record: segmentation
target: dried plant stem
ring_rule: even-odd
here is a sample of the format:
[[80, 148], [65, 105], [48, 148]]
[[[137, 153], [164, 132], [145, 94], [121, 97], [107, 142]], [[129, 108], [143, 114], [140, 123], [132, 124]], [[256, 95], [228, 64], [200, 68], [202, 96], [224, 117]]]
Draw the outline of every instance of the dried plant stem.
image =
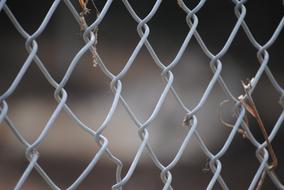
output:
[[[91, 8], [90, 10], [87, 6], [89, 0], [79, 0], [79, 3], [82, 9], [81, 13], [80, 14], [80, 23], [81, 31], [84, 31], [88, 26], [85, 16], [90, 13]], [[93, 62], [93, 66], [96, 67], [98, 62], [98, 55], [96, 47], [98, 42], [98, 27], [96, 27], [93, 32], [93, 33], [95, 36], [95, 41], [91, 48], [92, 58]], [[97, 19], [100, 13], [98, 9], [93, 0], [92, 0], [92, 4], [95, 10], [96, 14], [96, 17]]]
[[[246, 95], [247, 101], [246, 103], [244, 95], [239, 97], [240, 102], [244, 105], [245, 109], [254, 117], [256, 118], [258, 125], [267, 144], [269, 153], [271, 157], [272, 160], [270, 164], [269, 165], [268, 169], [271, 170], [275, 169], [277, 167], [278, 163], [277, 157], [269, 140], [269, 137], [263, 123], [261, 118], [256, 108], [256, 106], [249, 92], [249, 91], [251, 88], [251, 84], [252, 80], [247, 84], [245, 84], [242, 80], [242, 84]], [[264, 182], [264, 180], [266, 176], [267, 171], [265, 170], [264, 170], [257, 185], [256, 190], [260, 190]]]
[[[252, 115], [257, 121], [258, 125], [265, 140], [267, 144], [268, 150], [269, 153], [272, 161], [269, 164], [268, 169], [271, 170], [275, 169], [277, 167], [278, 163], [277, 157], [269, 140], [269, 137], [263, 123], [261, 118], [256, 108], [256, 106], [249, 92], [251, 88], [251, 83], [253, 80], [249, 81], [246, 85], [242, 80], [242, 85], [244, 89], [246, 95], [242, 95], [238, 98], [241, 104], [245, 107], [246, 111]], [[233, 125], [223, 120], [223, 111], [222, 109], [224, 104], [229, 102], [227, 101], [229, 100], [225, 100], [220, 103], [220, 120], [223, 125], [227, 127], [231, 128], [235, 127]], [[267, 171], [265, 170], [264, 170], [257, 185], [256, 190], [260, 190], [266, 176]], [[246, 132], [242, 129], [238, 129], [238, 133], [240, 133], [241, 134], [243, 138], [247, 138], [247, 136]], [[245, 114], [244, 122], [249, 126], [247, 117]]]
[[262, 174], [258, 183], [256, 187], [256, 190], [261, 190], [263, 184], [266, 176], [267, 171], [266, 173], [265, 169], [262, 173]]
[[247, 98], [248, 103], [245, 102], [244, 98], [240, 98], [240, 102], [243, 104], [246, 109], [252, 116], [256, 118], [258, 125], [267, 144], [269, 153], [271, 157], [272, 161], [269, 165], [269, 169], [273, 169], [273, 168], [277, 167], [278, 163], [277, 157], [269, 140], [269, 137], [263, 123], [261, 118], [257, 110], [254, 102], [249, 92], [250, 87], [251, 89], [251, 85], [249, 82], [247, 85], [243, 82], [242, 82]]
[[[229, 101], [230, 100], [225, 100], [220, 103], [219, 116], [220, 118], [219, 119], [221, 123], [225, 126], [229, 128], [233, 128], [235, 126], [227, 122], [222, 118], [224, 118], [223, 115], [223, 108], [224, 104], [228, 103]], [[246, 131], [240, 128], [237, 129], [239, 130], [237, 130], [239, 134], [241, 134], [243, 138], [246, 138], [247, 136]], [[245, 118], [245, 122], [248, 123], [247, 118], [246, 116]]]

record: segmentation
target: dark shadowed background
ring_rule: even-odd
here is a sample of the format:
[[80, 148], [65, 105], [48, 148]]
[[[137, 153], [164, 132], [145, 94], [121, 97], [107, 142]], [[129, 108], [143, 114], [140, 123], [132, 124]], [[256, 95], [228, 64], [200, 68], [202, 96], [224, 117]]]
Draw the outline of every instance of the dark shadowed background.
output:
[[[75, 180], [96, 152], [97, 148], [91, 137], [83, 132], [66, 114], [62, 113], [40, 148], [40, 157], [39, 162], [53, 180], [64, 189]], [[16, 90], [7, 100], [9, 107], [9, 115], [19, 130], [28, 141], [32, 142], [37, 138], [57, 104], [53, 97], [54, 88], [47, 82], [35, 64], [33, 63]], [[97, 128], [104, 119], [112, 102], [113, 95], [109, 87], [110, 81], [99, 68], [92, 66], [91, 54], [84, 55], [65, 88], [68, 93], [68, 103], [74, 112], [93, 129]], [[84, 44], [79, 25], [62, 1], [45, 30], [36, 40], [39, 44], [38, 54], [54, 78], [60, 82], [73, 58]], [[129, 14], [121, 1], [115, 0], [99, 27], [97, 50], [106, 65], [116, 74], [122, 69], [140, 39], [136, 31], [137, 24]], [[139, 118], [144, 121], [149, 117], [165, 85], [160, 76], [160, 71], [144, 46], [134, 64], [122, 81], [123, 85], [122, 93]], [[153, 19], [148, 23], [151, 31], [148, 39], [164, 64], [170, 63], [177, 53], [189, 29], [185, 19], [186, 15], [178, 6], [175, 0], [164, 0]], [[209, 61], [193, 37], [179, 64], [173, 70], [175, 77], [174, 85], [188, 106], [192, 108], [197, 104], [213, 75], [209, 66]], [[176, 153], [185, 136], [186, 131], [182, 126], [184, 114], [175, 101], [172, 95], [169, 95], [159, 115], [150, 128], [150, 141], [154, 150], [164, 163], [169, 163]], [[218, 53], [225, 43], [237, 20], [234, 14], [234, 4], [228, 0], [208, 0], [197, 14], [199, 21], [197, 30], [212, 53]], [[236, 36], [229, 50], [221, 60], [223, 64], [222, 76], [236, 97], [243, 93], [241, 81], [253, 77], [260, 65], [256, 57], [257, 50], [253, 47], [241, 28]], [[222, 175], [231, 189], [247, 189], [259, 165], [255, 155], [255, 148], [246, 140], [237, 135], [229, 149], [221, 159], [222, 164]], [[0, 94], [4, 93], [12, 82], [28, 55], [25, 49], [25, 41], [16, 30], [2, 9], [0, 16]], [[121, 104], [120, 104], [104, 134], [110, 141], [109, 147], [114, 154], [123, 161], [125, 175], [140, 143], [136, 127]], [[25, 158], [25, 150], [4, 123], [0, 125], [0, 189], [13, 189], [28, 163]], [[172, 171], [174, 189], [205, 189], [212, 177], [212, 173], [203, 171], [206, 159], [195, 140], [191, 141], [181, 160]], [[245, 20], [260, 44], [264, 44], [271, 36], [283, 16], [283, 5], [281, 0], [249, 0], [246, 4], [247, 12]], [[230, 130], [222, 125], [219, 119], [219, 103], [226, 98], [218, 84], [216, 84], [205, 105], [198, 113], [198, 130], [212, 152], [217, 152], [225, 142]], [[7, 4], [23, 27], [31, 34], [38, 28], [53, 1], [8, 0]], [[253, 94], [254, 99], [268, 131], [270, 131], [282, 111], [282, 107], [278, 104], [279, 96], [264, 74]], [[152, 190], [161, 189], [163, 185], [160, 179], [160, 172], [154, 165], [145, 151], [137, 169], [125, 188], [134, 190], [147, 189]], [[115, 182], [115, 165], [103, 157], [78, 189], [110, 189]], [[284, 36], [283, 31], [269, 50], [269, 67], [280, 85], [284, 86], [283, 60]], [[284, 182], [284, 133], [283, 124], [272, 144], [279, 160], [279, 165], [276, 171], [281, 181]], [[155, 1], [151, 0], [129, 0], [139, 15], [144, 16], [150, 11]], [[50, 189], [34, 170], [31, 176], [23, 189]], [[251, 128], [260, 141], [262, 138], [255, 121], [251, 121]], [[263, 189], [273, 189], [271, 182], [267, 177]], [[94, 0], [100, 10], [103, 6], [106, 0]], [[95, 12], [91, 11], [88, 22], [95, 21]], [[189, 7], [194, 7], [199, 1], [187, 1]], [[78, 1], [72, 1], [79, 11]], [[226, 114], [227, 119], [231, 119], [230, 115]], [[217, 184], [214, 189], [221, 189]]]

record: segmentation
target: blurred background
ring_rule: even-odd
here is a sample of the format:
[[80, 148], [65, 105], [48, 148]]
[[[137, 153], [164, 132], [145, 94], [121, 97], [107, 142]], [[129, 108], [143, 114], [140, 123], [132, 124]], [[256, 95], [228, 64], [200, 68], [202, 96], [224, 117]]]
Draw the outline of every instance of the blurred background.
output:
[[[82, 131], [63, 111], [40, 148], [40, 164], [54, 181], [63, 189], [67, 187], [79, 176], [96, 152], [97, 147], [91, 136]], [[53, 97], [54, 88], [47, 82], [38, 68], [33, 63], [16, 90], [7, 100], [9, 107], [8, 114], [23, 136], [31, 143], [38, 137], [57, 104]], [[80, 61], [65, 88], [68, 93], [68, 104], [81, 120], [95, 130], [104, 120], [113, 100], [113, 95], [109, 87], [110, 81], [99, 68], [92, 66], [91, 54], [86, 53]], [[61, 2], [45, 30], [37, 39], [39, 47], [38, 54], [54, 78], [59, 82], [63, 77], [71, 61], [84, 44], [79, 26], [63, 2]], [[122, 69], [140, 39], [136, 31], [137, 24], [132, 18], [121, 1], [114, 1], [99, 28], [97, 50], [107, 67], [116, 75]], [[149, 117], [155, 106], [165, 85], [160, 76], [160, 71], [144, 46], [123, 81], [122, 94], [141, 121], [145, 121]], [[148, 38], [156, 52], [165, 65], [169, 64], [176, 55], [189, 29], [185, 19], [186, 15], [178, 6], [175, 0], [163, 2], [154, 17], [148, 24], [151, 30]], [[174, 86], [190, 109], [197, 105], [209, 82], [213, 76], [209, 66], [209, 61], [193, 37], [179, 64], [173, 70], [175, 78]], [[158, 156], [165, 164], [171, 162], [185, 137], [187, 131], [182, 125], [184, 113], [170, 93], [157, 118], [150, 127], [150, 142]], [[216, 53], [223, 47], [237, 20], [234, 14], [234, 4], [228, 0], [208, 0], [197, 14], [199, 20], [198, 31], [211, 52]], [[240, 81], [253, 77], [260, 66], [256, 56], [256, 50], [250, 43], [243, 30], [239, 30], [229, 50], [221, 60], [223, 64], [222, 76], [236, 97], [244, 93]], [[259, 165], [255, 155], [255, 147], [237, 134], [227, 153], [220, 159], [223, 165], [222, 174], [230, 189], [247, 189]], [[4, 93], [11, 84], [28, 55], [25, 49], [25, 41], [16, 30], [2, 9], [0, 16], [0, 94]], [[109, 149], [124, 163], [123, 176], [125, 175], [140, 143], [136, 127], [121, 104], [119, 104], [112, 120], [103, 135], [109, 139]], [[29, 163], [25, 160], [25, 149], [4, 122], [0, 126], [0, 189], [12, 189]], [[194, 138], [190, 142], [181, 160], [173, 170], [173, 188], [178, 189], [205, 189], [212, 177], [212, 173], [203, 171], [206, 158]], [[219, 119], [219, 103], [226, 98], [218, 84], [216, 84], [206, 103], [197, 115], [198, 121], [198, 131], [212, 152], [216, 153], [226, 141], [230, 129], [223, 126]], [[259, 43], [263, 44], [269, 39], [283, 16], [283, 5], [281, 0], [249, 0], [246, 4], [247, 12], [245, 20]], [[53, 1], [9, 0], [6, 3], [27, 32], [31, 34], [39, 27]], [[268, 131], [272, 129], [282, 110], [278, 102], [279, 96], [265, 75], [263, 75], [253, 95], [257, 107]], [[163, 185], [160, 179], [160, 172], [154, 165], [145, 151], [141, 161], [125, 188], [137, 190], [144, 189], [154, 190], [161, 189]], [[110, 189], [115, 182], [115, 165], [103, 157], [78, 189]], [[284, 86], [283, 63], [284, 36], [282, 32], [272, 47], [268, 50], [270, 55], [269, 67], [280, 85]], [[276, 171], [281, 181], [284, 182], [284, 155], [283, 150], [284, 132], [281, 128], [272, 144], [279, 161], [279, 165]], [[31, 176], [25, 184], [23, 189], [50, 189], [34, 170]], [[155, 2], [151, 0], [129, 1], [141, 17], [147, 15]], [[252, 130], [258, 139], [263, 139], [255, 121], [250, 121]], [[233, 122], [231, 105], [225, 105], [225, 119]], [[267, 178], [262, 189], [274, 189], [272, 182]], [[100, 10], [103, 6], [106, 0], [94, 0]], [[90, 12], [88, 24], [95, 20], [95, 11]], [[194, 7], [199, 1], [187, 1], [189, 7]], [[73, 2], [80, 12], [78, 0]], [[217, 184], [214, 189], [221, 189]]]

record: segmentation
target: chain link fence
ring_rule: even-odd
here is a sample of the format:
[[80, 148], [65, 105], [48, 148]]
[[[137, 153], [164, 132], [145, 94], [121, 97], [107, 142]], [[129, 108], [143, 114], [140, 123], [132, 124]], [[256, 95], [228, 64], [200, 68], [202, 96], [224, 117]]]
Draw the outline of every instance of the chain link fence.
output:
[[[25, 156], [29, 163], [14, 188], [21, 189], [29, 178], [32, 171], [35, 170], [49, 186], [52, 189], [61, 189], [38, 162], [40, 155], [39, 149], [60, 114], [64, 112], [76, 123], [79, 128], [90, 135], [99, 148], [87, 166], [67, 189], [77, 189], [103, 156], [107, 156], [109, 160], [116, 165], [116, 180], [111, 189], [122, 189], [132, 177], [137, 166], [141, 161], [143, 153], [148, 155], [156, 168], [160, 171], [160, 176], [164, 190], [173, 189], [172, 181], [174, 180], [171, 170], [178, 164], [185, 150], [192, 141], [196, 141], [200, 150], [206, 155], [208, 170], [212, 173], [212, 177], [205, 188], [212, 189], [218, 184], [223, 189], [230, 189], [222, 175], [222, 164], [221, 159], [229, 149], [234, 138], [241, 134], [255, 147], [255, 156], [258, 161], [258, 167], [247, 189], [260, 189], [264, 181], [270, 178], [277, 189], [284, 189], [284, 183], [277, 176], [275, 169], [277, 165], [277, 158], [270, 143], [276, 136], [283, 125], [284, 113], [284, 90], [274, 77], [269, 67], [269, 49], [276, 41], [284, 26], [284, 16], [280, 21], [269, 40], [261, 45], [254, 36], [245, 20], [247, 11], [245, 0], [233, 0], [231, 4], [234, 9], [236, 21], [232, 30], [220, 51], [216, 53], [212, 53], [207, 46], [202, 37], [198, 32], [198, 15], [207, 1], [200, 0], [195, 7], [189, 8], [183, 0], [177, 0], [178, 7], [185, 13], [185, 19], [188, 26], [188, 31], [176, 55], [169, 64], [162, 61], [149, 40], [150, 28], [148, 24], [158, 11], [161, 4], [168, 2], [160, 0], [156, 0], [150, 12], [144, 17], [140, 17], [130, 3], [126, 0], [122, 0], [123, 4], [137, 25], [137, 32], [140, 38], [124, 66], [118, 74], [114, 74], [106, 65], [97, 50], [97, 43], [101, 34], [98, 30], [106, 14], [111, 11], [113, 0], [107, 0], [100, 11], [96, 6], [96, 1], [90, 2], [83, 0], [72, 2], [68, 0], [55, 0], [39, 26], [34, 33], [28, 33], [17, 19], [7, 4], [9, 0], [0, 0], [0, 11], [7, 15], [14, 27], [25, 41], [25, 47], [28, 54], [18, 73], [10, 85], [0, 97], [1, 104], [0, 121], [6, 124], [25, 149]], [[24, 138], [8, 115], [8, 99], [15, 91], [32, 64], [36, 65], [43, 76], [54, 89], [54, 98], [58, 104], [38, 137], [31, 144]], [[88, 57], [90, 52], [95, 69], [100, 70], [109, 80], [109, 87], [113, 93], [113, 98], [111, 106], [101, 125], [95, 129], [87, 125], [80, 117], [75, 114], [67, 103], [68, 93], [65, 88], [81, 59], [86, 53]], [[61, 81], [55, 80], [43, 61], [38, 54], [40, 47], [36, 40], [41, 36], [60, 4], [74, 16], [69, 19], [75, 19], [83, 32], [82, 38], [85, 43], [72, 59]], [[122, 80], [132, 67], [139, 53], [144, 46], [160, 71], [160, 75], [164, 82], [164, 88], [153, 110], [147, 119], [143, 121], [138, 118], [126, 99], [122, 94], [123, 84]], [[203, 52], [210, 60], [208, 64], [213, 75], [197, 104], [188, 105], [184, 102], [185, 97], [181, 97], [175, 89], [173, 69], [178, 65], [187, 48], [193, 39], [197, 41]], [[183, 124], [187, 132], [180, 146], [171, 162], [166, 165], [161, 161], [151, 146], [149, 129], [153, 127], [153, 122], [161, 112], [162, 107], [169, 93], [174, 96], [177, 104], [184, 112], [184, 119]], [[222, 147], [216, 152], [211, 151], [198, 130], [198, 124], [199, 118], [195, 116], [204, 106], [213, 88], [216, 84], [220, 86], [227, 99], [220, 103], [220, 107], [231, 104], [234, 111], [234, 124], [229, 124], [221, 118], [224, 125], [230, 127], [230, 133]], [[244, 84], [244, 94], [233, 94], [230, 87], [222, 77], [222, 59], [226, 54], [232, 43], [237, 37], [237, 33], [242, 30], [246, 33], [247, 40], [255, 48], [259, 67], [253, 78]], [[138, 135], [140, 139], [140, 143], [129, 167], [124, 175], [122, 162], [109, 148], [109, 142], [104, 133], [113, 117], [119, 103], [123, 105], [134, 124]], [[252, 100], [252, 95], [260, 80], [265, 74], [279, 96], [279, 103], [282, 107], [282, 111], [269, 134], [265, 130], [260, 117]], [[260, 141], [252, 133], [246, 118], [250, 113], [258, 122], [259, 127], [262, 132], [264, 140]], [[88, 9], [96, 9], [97, 17], [94, 22], [87, 24], [85, 19], [88, 15]], [[122, 131], [117, 135], [123, 136], [124, 132]], [[206, 126], [212, 131], [211, 126]]]

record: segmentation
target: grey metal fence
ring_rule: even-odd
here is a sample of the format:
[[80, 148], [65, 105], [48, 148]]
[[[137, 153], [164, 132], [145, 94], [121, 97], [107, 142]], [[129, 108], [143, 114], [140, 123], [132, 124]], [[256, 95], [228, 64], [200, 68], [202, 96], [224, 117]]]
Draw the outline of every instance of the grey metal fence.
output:
[[[85, 17], [88, 13], [88, 6], [93, 6], [82, 0], [77, 2], [83, 10], [77, 10], [69, 0], [54, 0], [46, 15], [40, 25], [34, 33], [30, 34], [24, 29], [4, 0], [0, 0], [0, 10], [6, 14], [15, 28], [25, 41], [25, 47], [28, 55], [20, 70], [7, 90], [0, 97], [1, 105], [0, 122], [5, 122], [13, 133], [25, 148], [26, 152], [25, 156], [29, 163], [21, 177], [15, 185], [15, 189], [20, 189], [28, 179], [32, 170], [36, 170], [49, 186], [53, 189], [60, 189], [39, 164], [38, 161], [40, 154], [38, 150], [61, 112], [66, 112], [70, 118], [76, 122], [79, 128], [87, 132], [95, 141], [99, 148], [91, 161], [80, 175], [67, 189], [76, 189], [92, 170], [104, 154], [116, 165], [116, 181], [111, 189], [122, 189], [132, 176], [143, 152], [149, 155], [161, 174], [161, 179], [164, 185], [163, 189], [172, 189], [172, 176], [171, 171], [180, 160], [182, 155], [190, 140], [197, 141], [200, 148], [208, 158], [208, 168], [213, 175], [206, 189], [212, 189], [217, 183], [224, 189], [230, 189], [221, 175], [222, 165], [220, 159], [229, 149], [233, 139], [240, 133], [251, 142], [255, 149], [255, 155], [259, 162], [259, 166], [252, 179], [248, 189], [260, 189], [264, 180], [270, 178], [277, 189], [284, 189], [283, 181], [279, 180], [274, 170], [277, 164], [277, 160], [274, 156], [273, 149], [270, 144], [278, 133], [284, 119], [284, 90], [274, 77], [269, 68], [269, 54], [268, 50], [276, 41], [284, 26], [284, 16], [282, 18], [270, 39], [262, 45], [254, 38], [249, 25], [245, 22], [246, 12], [246, 0], [233, 0], [232, 4], [237, 20], [225, 43], [219, 52], [213, 54], [207, 47], [198, 31], [198, 13], [206, 3], [206, 0], [201, 0], [194, 8], [190, 9], [183, 0], [177, 0], [180, 9], [186, 13], [186, 20], [188, 27], [188, 32], [175, 58], [168, 64], [161, 61], [148, 39], [151, 30], [147, 24], [153, 17], [159, 9], [160, 5], [167, 1], [157, 0], [149, 13], [143, 18], [139, 17], [130, 3], [126, 0], [121, 0], [137, 24], [137, 32], [140, 37], [139, 41], [124, 67], [117, 75], [113, 74], [105, 64], [96, 50], [97, 37], [97, 29], [112, 5], [113, 0], [107, 0], [101, 10], [97, 10], [97, 19], [89, 25], [85, 22]], [[54, 97], [58, 104], [38, 137], [33, 143], [29, 143], [21, 134], [8, 116], [8, 104], [7, 99], [15, 91], [32, 64], [36, 64], [42, 74], [54, 88]], [[92, 52], [94, 64], [109, 78], [110, 88], [113, 93], [113, 101], [108, 113], [101, 125], [95, 131], [86, 125], [72, 110], [67, 104], [68, 92], [64, 89], [81, 58], [88, 51]], [[57, 81], [53, 78], [42, 59], [38, 55], [39, 47], [36, 40], [46, 28], [48, 23], [53, 16], [60, 3], [72, 13], [73, 17], [84, 32], [82, 37], [85, 43], [72, 60], [61, 81]], [[161, 95], [148, 119], [144, 121], [139, 120], [121, 93], [123, 85], [122, 80], [131, 68], [138, 54], [145, 45], [153, 60], [160, 70], [161, 78], [165, 81], [165, 86]], [[173, 160], [167, 165], [162, 164], [149, 143], [149, 129], [151, 124], [158, 114], [169, 93], [173, 94], [177, 103], [184, 111], [185, 118], [183, 122], [187, 129], [187, 133]], [[213, 76], [196, 105], [186, 106], [173, 85], [174, 77], [172, 70], [179, 62], [189, 44], [194, 37], [204, 53], [210, 60], [208, 65], [211, 69]], [[217, 153], [212, 153], [198, 132], [198, 121], [196, 114], [202, 109], [214, 86], [219, 84], [227, 98], [226, 102], [230, 102], [234, 105], [235, 113], [235, 123], [231, 125], [231, 131], [224, 144]], [[222, 58], [227, 52], [240, 29], [244, 31], [248, 40], [256, 50], [256, 56], [259, 62], [259, 67], [255, 75], [248, 83], [244, 83], [245, 93], [235, 95], [230, 91], [230, 87], [222, 77]], [[133, 159], [130, 166], [127, 170], [126, 175], [122, 175], [122, 162], [108, 148], [109, 143], [104, 133], [115, 112], [120, 101], [136, 126], [141, 142]], [[283, 109], [271, 131], [267, 136], [257, 111], [252, 101], [251, 96], [260, 79], [264, 74], [268, 77], [272, 85], [279, 95], [279, 103]], [[251, 114], [257, 119], [265, 140], [260, 143], [251, 132], [246, 119], [246, 114]], [[230, 125], [224, 121], [224, 125]], [[225, 103], [221, 102], [221, 106]]]

